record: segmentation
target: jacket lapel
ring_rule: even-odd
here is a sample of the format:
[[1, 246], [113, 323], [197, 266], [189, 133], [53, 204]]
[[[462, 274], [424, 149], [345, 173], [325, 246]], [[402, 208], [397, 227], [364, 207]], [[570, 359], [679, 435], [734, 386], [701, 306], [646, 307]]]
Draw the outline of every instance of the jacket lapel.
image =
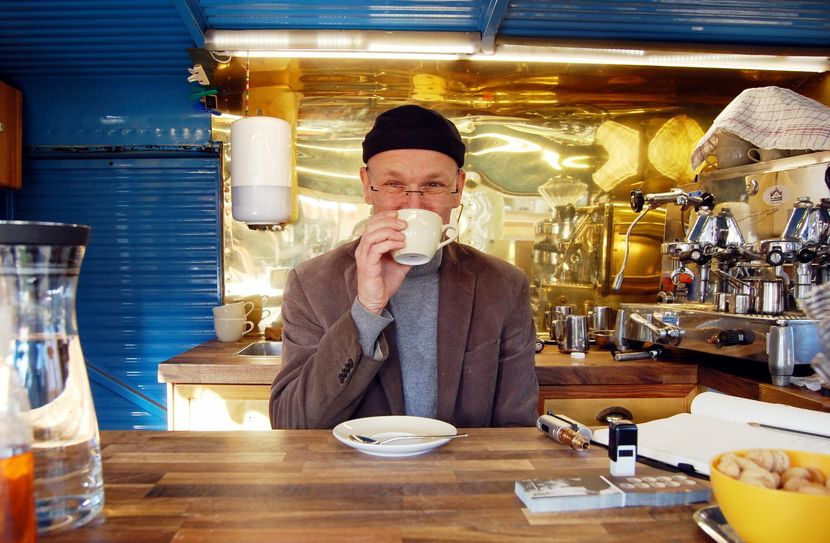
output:
[[471, 319], [476, 280], [476, 275], [472, 272], [464, 269], [460, 257], [461, 247], [456, 243], [452, 243], [447, 246], [443, 256], [440, 275], [438, 323], [438, 398], [437, 415], [439, 419], [452, 422], [456, 399], [460, 382], [464, 356]]
[[402, 385], [402, 375], [396, 341], [395, 327], [394, 323], [385, 329], [382, 335], [386, 338], [389, 351], [389, 356], [378, 372], [381, 384], [392, 414], [405, 414], [404, 397]]

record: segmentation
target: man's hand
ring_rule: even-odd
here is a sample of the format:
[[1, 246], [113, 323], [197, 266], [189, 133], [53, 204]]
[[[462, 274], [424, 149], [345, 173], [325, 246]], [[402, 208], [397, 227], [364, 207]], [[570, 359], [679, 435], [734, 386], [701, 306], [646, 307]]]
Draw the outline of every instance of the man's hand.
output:
[[393, 294], [398, 290], [411, 267], [397, 263], [392, 257], [391, 252], [404, 247], [405, 238], [403, 231], [406, 227], [406, 222], [397, 218], [397, 211], [382, 211], [367, 219], [364, 232], [355, 253], [357, 270], [357, 300], [368, 310], [376, 314], [380, 314]]

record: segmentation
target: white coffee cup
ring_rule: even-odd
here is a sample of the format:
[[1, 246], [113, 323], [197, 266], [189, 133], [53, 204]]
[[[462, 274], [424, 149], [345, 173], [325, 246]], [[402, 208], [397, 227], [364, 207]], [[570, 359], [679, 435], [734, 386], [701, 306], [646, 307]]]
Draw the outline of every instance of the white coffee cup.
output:
[[710, 166], [714, 166], [720, 169], [735, 167], [748, 164], [753, 161], [748, 154], [748, 149], [737, 146], [727, 146], [725, 147], [719, 147], [715, 149], [713, 154], [706, 157], [706, 161]]
[[225, 342], [231, 342], [236, 341], [241, 338], [244, 334], [250, 332], [253, 328], [253, 323], [243, 318], [214, 318], [214, 327], [218, 340]]
[[725, 131], [718, 132], [717, 144], [712, 153], [705, 158], [706, 162], [710, 165], [720, 169], [729, 168], [750, 164], [752, 161], [747, 152], [753, 147], [752, 143], [732, 133]]
[[213, 309], [214, 318], [225, 319], [232, 319], [237, 318], [246, 319], [254, 308], [254, 303], [250, 301], [238, 301], [219, 306], [215, 306]]
[[260, 321], [267, 318], [271, 315], [271, 311], [272, 310], [262, 307], [270, 302], [270, 297], [266, 295], [258, 295], [241, 296], [230, 298], [226, 298], [231, 302], [248, 302], [253, 304], [252, 310], [247, 313], [246, 316], [249, 321], [253, 322], [255, 329], [258, 328]]
[[[425, 264], [430, 261], [438, 250], [457, 238], [457, 230], [455, 226], [443, 223], [442, 218], [437, 214], [429, 210], [413, 208], [399, 209], [396, 217], [407, 222], [407, 226], [404, 232], [406, 238], [404, 247], [393, 252], [393, 257], [397, 263], [413, 266]], [[447, 237], [444, 241], [440, 241], [446, 232]]]
[[754, 162], [761, 162], [805, 154], [811, 152], [807, 150], [773, 149], [751, 148], [747, 153], [750, 159]]

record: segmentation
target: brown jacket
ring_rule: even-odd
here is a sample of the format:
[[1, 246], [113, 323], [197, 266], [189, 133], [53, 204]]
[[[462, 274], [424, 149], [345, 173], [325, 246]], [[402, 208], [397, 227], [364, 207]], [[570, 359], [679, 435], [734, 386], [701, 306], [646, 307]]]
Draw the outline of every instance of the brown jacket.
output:
[[[535, 335], [527, 278], [517, 267], [467, 246], [452, 242], [444, 250], [440, 272], [438, 324], [438, 394], [437, 417], [458, 427], [533, 426], [537, 420], [538, 384], [534, 373]], [[370, 416], [404, 414], [402, 379], [395, 341], [395, 323], [389, 324], [378, 340], [385, 360], [364, 356], [359, 345], [358, 333], [350, 311], [356, 296], [356, 263], [354, 257], [356, 240], [298, 265], [289, 275], [283, 299], [283, 366], [273, 382], [270, 401], [271, 424], [275, 428], [331, 428], [346, 420]]]

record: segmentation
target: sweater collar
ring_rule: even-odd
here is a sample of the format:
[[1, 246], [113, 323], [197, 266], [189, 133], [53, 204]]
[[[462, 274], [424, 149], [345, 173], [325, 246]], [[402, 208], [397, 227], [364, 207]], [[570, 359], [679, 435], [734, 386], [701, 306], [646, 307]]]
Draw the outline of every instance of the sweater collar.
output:
[[441, 250], [437, 251], [433, 258], [428, 262], [422, 265], [413, 266], [407, 275], [409, 277], [419, 277], [437, 273], [437, 272], [441, 265], [443, 252], [443, 247]]

